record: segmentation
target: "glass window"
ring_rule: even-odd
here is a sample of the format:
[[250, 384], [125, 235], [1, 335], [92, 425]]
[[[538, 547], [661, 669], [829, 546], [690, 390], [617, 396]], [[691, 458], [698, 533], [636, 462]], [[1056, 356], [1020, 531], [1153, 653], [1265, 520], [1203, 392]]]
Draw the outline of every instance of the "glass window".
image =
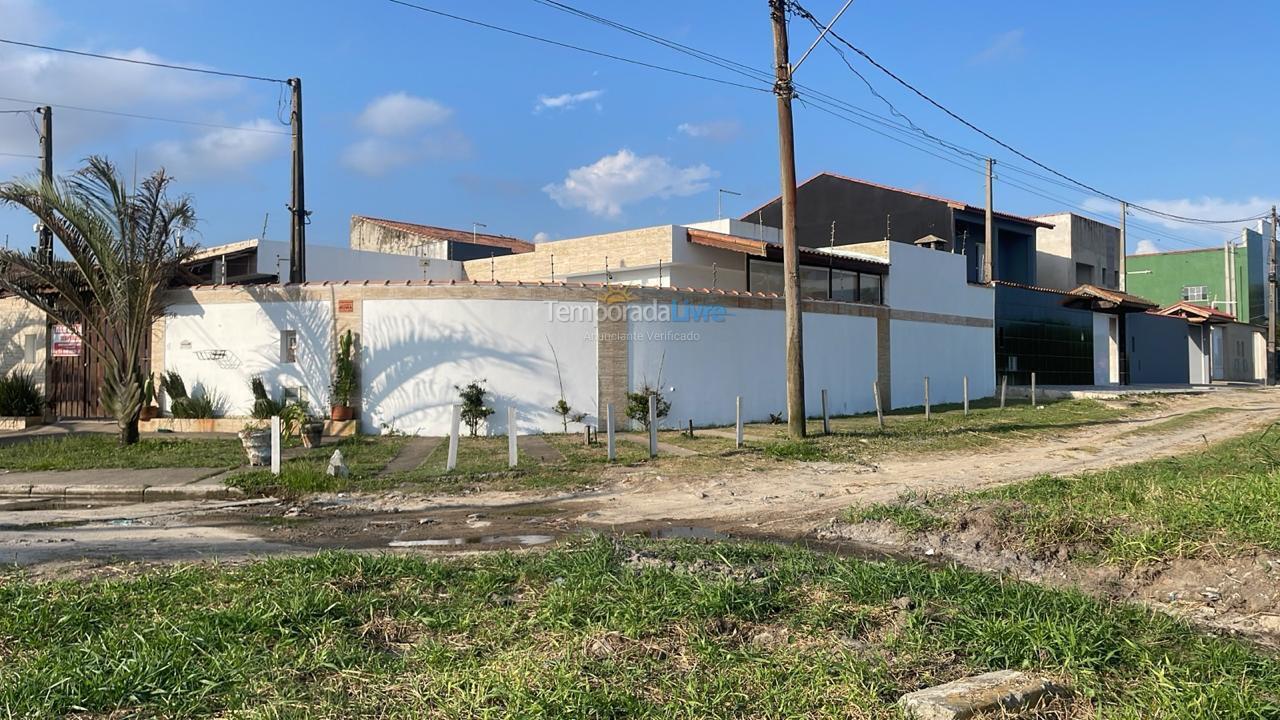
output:
[[288, 329], [283, 331], [281, 335], [281, 363], [293, 363], [297, 361], [297, 334], [295, 330]]
[[1206, 300], [1208, 295], [1207, 290], [1207, 286], [1183, 286], [1181, 295], [1182, 300], [1191, 301], [1201, 301]]
[[748, 288], [751, 292], [764, 293], [775, 293], [780, 296], [784, 294], [782, 264], [751, 258], [749, 264]]
[[801, 265], [800, 273], [801, 297], [805, 299], [816, 299], [825, 300], [830, 298], [830, 271], [826, 268], [814, 268]]
[[857, 302], [859, 297], [858, 290], [858, 273], [849, 271], [832, 269], [832, 299], [845, 302]]
[[882, 304], [882, 279], [879, 275], [868, 273], [860, 273], [859, 298], [860, 302], [865, 303]]

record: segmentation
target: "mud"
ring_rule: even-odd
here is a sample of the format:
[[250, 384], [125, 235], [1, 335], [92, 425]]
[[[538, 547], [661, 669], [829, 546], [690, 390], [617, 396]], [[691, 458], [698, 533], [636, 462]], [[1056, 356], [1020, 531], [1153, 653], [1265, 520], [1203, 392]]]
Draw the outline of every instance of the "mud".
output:
[[813, 533], [818, 540], [838, 545], [852, 541], [864, 552], [869, 548], [941, 562], [952, 562], [980, 571], [998, 573], [1054, 587], [1079, 589], [1099, 597], [1119, 601], [1134, 601], [1183, 618], [1209, 631], [1242, 636], [1280, 649], [1280, 554], [1256, 551], [1232, 558], [1190, 558], [1128, 566], [1096, 563], [1098, 548], [1086, 543], [1027, 549], [1018, 537], [1011, 536], [992, 506], [971, 505], [957, 511], [947, 529], [910, 533], [887, 521], [872, 521], [849, 524], [834, 521]]

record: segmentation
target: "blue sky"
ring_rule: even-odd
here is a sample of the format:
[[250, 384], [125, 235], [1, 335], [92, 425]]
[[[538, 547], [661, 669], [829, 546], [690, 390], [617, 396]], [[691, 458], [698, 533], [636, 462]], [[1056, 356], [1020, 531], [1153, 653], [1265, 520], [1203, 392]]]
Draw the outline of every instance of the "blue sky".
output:
[[[207, 0], [0, 0], [0, 37], [274, 77], [303, 77], [311, 242], [342, 245], [353, 213], [468, 229], [477, 220], [494, 232], [528, 238], [560, 238], [624, 228], [715, 217], [717, 187], [743, 193], [725, 200], [725, 214], [740, 214], [778, 194], [776, 120], [772, 95], [660, 73], [476, 28], [378, 0], [279, 1]], [[837, 27], [845, 37], [954, 110], [1041, 161], [1117, 196], [1183, 214], [1232, 218], [1261, 212], [1278, 199], [1275, 69], [1280, 66], [1280, 47], [1267, 36], [1280, 22], [1280, 4], [1259, 0], [1226, 6], [1182, 1], [1054, 3], [857, 0]], [[107, 154], [129, 172], [165, 165], [196, 200], [205, 246], [257, 236], [287, 237], [288, 138], [278, 120], [279, 86], [131, 66], [0, 45], [0, 96], [248, 128], [235, 130], [136, 120], [55, 108], [57, 170], [65, 173], [90, 153]], [[979, 160], [962, 156], [949, 163], [797, 103], [797, 163], [802, 180], [822, 169], [980, 204], [984, 192]], [[614, 2], [574, 0], [576, 6], [746, 64], [768, 70], [773, 55], [764, 0]], [[919, 101], [855, 56], [851, 61], [894, 106], [931, 134], [999, 160], [998, 208], [1035, 215], [1070, 209], [1063, 201], [1114, 215], [1113, 204], [1015, 172], [1030, 166]], [[691, 58], [526, 0], [419, 0], [422, 5], [642, 60], [731, 79], [743, 79]], [[796, 80], [883, 117], [890, 112], [828, 47], [819, 47], [799, 71]], [[1191, 244], [1220, 244], [1233, 228], [1184, 227], [1134, 215], [1131, 247], [1178, 249]], [[0, 115], [0, 153], [35, 154], [35, 133], [24, 115]], [[0, 230], [15, 246], [33, 242], [30, 217], [0, 209]], [[0, 156], [0, 178], [34, 170], [35, 159]], [[814, 38], [812, 28], [792, 23], [793, 58]], [[835, 13], [838, 0], [807, 0], [806, 6], [823, 19]], [[1052, 200], [1006, 184], [1029, 183]], [[0, 109], [29, 108], [29, 103], [0, 100]]]

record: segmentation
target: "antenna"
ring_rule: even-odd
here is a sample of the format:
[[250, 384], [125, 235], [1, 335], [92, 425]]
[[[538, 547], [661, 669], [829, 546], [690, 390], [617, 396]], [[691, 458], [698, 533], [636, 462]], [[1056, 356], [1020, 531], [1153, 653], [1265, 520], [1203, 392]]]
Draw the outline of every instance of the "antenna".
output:
[[472, 243], [476, 245], [477, 235], [477, 228], [487, 228], [488, 226], [483, 223], [473, 221], [472, 226]]
[[717, 219], [722, 219], [722, 201], [723, 195], [741, 196], [742, 193], [722, 188], [719, 188], [717, 192]]
[[267, 237], [267, 231], [269, 216], [269, 212], [264, 213], [264, 218], [262, 230], [259, 239], [261, 241], [265, 241]]

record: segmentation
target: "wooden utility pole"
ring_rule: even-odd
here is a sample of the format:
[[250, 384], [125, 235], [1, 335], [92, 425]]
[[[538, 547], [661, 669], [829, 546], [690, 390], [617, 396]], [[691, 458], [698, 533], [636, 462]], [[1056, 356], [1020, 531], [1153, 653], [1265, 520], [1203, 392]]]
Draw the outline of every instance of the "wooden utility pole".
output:
[[291, 126], [292, 132], [292, 189], [290, 210], [291, 221], [290, 272], [289, 283], [302, 283], [306, 281], [306, 265], [305, 230], [309, 214], [305, 208], [302, 99], [302, 86], [300, 78], [291, 78], [286, 82], [292, 90]]
[[[52, 184], [54, 179], [53, 160], [53, 139], [52, 110], [51, 106], [45, 105], [36, 110], [42, 117], [40, 133], [41, 177], [43, 183]], [[53, 235], [51, 229], [42, 223], [39, 233], [38, 248], [38, 256], [44, 263], [51, 263], [53, 256]]]
[[[1120, 291], [1126, 291], [1127, 285], [1127, 234], [1126, 230], [1127, 218], [1127, 202], [1121, 201], [1119, 248], [1120, 248], [1117, 286]], [[1103, 284], [1105, 287], [1105, 278]]]
[[986, 162], [986, 202], [984, 226], [984, 237], [983, 282], [989, 283], [995, 280], [994, 272], [995, 264], [994, 221], [993, 204], [993, 167], [995, 163], [994, 159], [988, 158]]
[[797, 194], [792, 107], [794, 91], [789, 55], [785, 0], [769, 0], [773, 32], [776, 79], [774, 89], [777, 99], [781, 193], [786, 353], [787, 408], [789, 434], [794, 438], [806, 437], [806, 424], [798, 250], [796, 232], [796, 198]]
[[1268, 315], [1267, 357], [1267, 384], [1273, 386], [1276, 382], [1276, 344], [1277, 264], [1276, 254], [1277, 248], [1277, 230], [1276, 226], [1277, 216], [1276, 205], [1271, 207], [1271, 237], [1269, 245], [1268, 280], [1268, 294], [1266, 306]]

